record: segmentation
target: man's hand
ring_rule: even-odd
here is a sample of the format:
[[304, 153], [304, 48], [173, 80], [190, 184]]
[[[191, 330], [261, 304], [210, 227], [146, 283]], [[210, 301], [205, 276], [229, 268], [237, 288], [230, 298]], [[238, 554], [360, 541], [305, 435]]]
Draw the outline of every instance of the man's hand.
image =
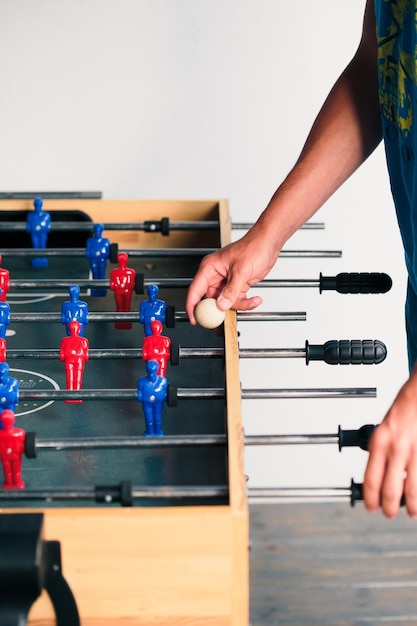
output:
[[269, 272], [276, 262], [279, 252], [273, 244], [269, 244], [267, 238], [257, 233], [256, 228], [252, 228], [246, 235], [239, 240], [203, 258], [198, 271], [189, 289], [186, 304], [186, 310], [191, 324], [196, 325], [194, 310], [196, 306], [204, 296], [216, 299], [219, 309], [225, 311], [231, 308], [238, 310], [251, 310], [262, 304], [262, 298], [258, 296], [248, 297], [247, 293], [250, 287], [262, 280]]
[[406, 507], [410, 517], [417, 518], [417, 368], [414, 368], [409, 380], [403, 385], [390, 409], [382, 422], [375, 430], [371, 438], [369, 449], [369, 458], [364, 479], [364, 499], [366, 508], [371, 512], [376, 512], [381, 505], [384, 514], [390, 518], [395, 517], [398, 513], [402, 496], [404, 495]]

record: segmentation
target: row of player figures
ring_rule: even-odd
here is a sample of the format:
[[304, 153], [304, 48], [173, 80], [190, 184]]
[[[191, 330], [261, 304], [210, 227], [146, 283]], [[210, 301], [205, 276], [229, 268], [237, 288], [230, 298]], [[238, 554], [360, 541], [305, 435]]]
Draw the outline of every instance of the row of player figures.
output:
[[[26, 229], [30, 235], [34, 254], [42, 250], [42, 256], [32, 258], [32, 268], [43, 268], [48, 266], [48, 257], [51, 251], [47, 251], [48, 236], [53, 226], [50, 213], [43, 209], [43, 200], [35, 197], [33, 210], [27, 214]], [[88, 238], [86, 243], [85, 254], [89, 262], [93, 279], [104, 279], [106, 274], [106, 266], [109, 259], [114, 262], [117, 254], [117, 246], [111, 243], [107, 237], [103, 237], [104, 224], [96, 223], [93, 227], [93, 236]], [[156, 222], [142, 225], [144, 229], [152, 233], [158, 230], [164, 235], [168, 235], [170, 227], [168, 218], [162, 218], [160, 225]], [[321, 256], [341, 256], [339, 251], [326, 251], [318, 253]], [[91, 295], [96, 296], [105, 295], [105, 291], [96, 288]], [[201, 255], [202, 251], [198, 248], [194, 253]], [[106, 225], [115, 228], [122, 225]], [[175, 253], [172, 250], [166, 252], [171, 255]], [[314, 254], [310, 250], [307, 254], [310, 256]], [[133, 224], [129, 224], [129, 228], [135, 227]], [[188, 251], [189, 255], [193, 253], [192, 249]], [[286, 251], [282, 251], [282, 255], [286, 256]], [[205, 250], [206, 255], [212, 250]], [[60, 251], [52, 251], [54, 255]], [[17, 222], [14, 227], [20, 227]], [[312, 224], [316, 227], [322, 226]], [[92, 227], [87, 224], [88, 229]], [[297, 252], [297, 256], [301, 253]]]
[[[110, 274], [109, 288], [114, 294], [117, 312], [130, 312], [132, 295], [135, 288], [136, 274], [134, 269], [127, 267], [128, 255], [122, 251], [118, 256], [118, 267], [112, 270]], [[62, 323], [66, 325], [69, 334], [68, 322], [75, 320], [79, 322], [81, 327], [80, 336], [84, 335], [84, 327], [88, 322], [88, 304], [78, 299], [81, 291], [79, 285], [71, 285], [69, 289], [70, 300], [62, 305]], [[156, 285], [152, 284], [147, 286], [148, 301], [142, 303], [140, 310], [139, 321], [144, 324], [145, 334], [150, 335], [150, 320], [159, 319], [165, 323], [167, 306], [165, 302], [156, 298], [160, 288]], [[9, 271], [0, 266], [0, 337], [5, 338], [6, 328], [10, 323], [10, 307], [6, 301], [7, 294], [11, 284]], [[131, 322], [115, 322], [115, 328], [131, 328]], [[103, 289], [95, 289], [91, 291], [99, 291], [102, 296]], [[3, 260], [0, 255], [0, 265]]]
[[[103, 224], [94, 224], [94, 237], [88, 238], [86, 248], [86, 256], [89, 260], [93, 278], [102, 280], [105, 276], [107, 262], [110, 256], [111, 244], [109, 239], [102, 236], [103, 228]], [[47, 244], [48, 236], [51, 230], [51, 214], [43, 209], [43, 200], [35, 197], [33, 210], [27, 214], [26, 229], [30, 233], [33, 248], [36, 250], [47, 249]], [[47, 257], [41, 256], [32, 259], [32, 267], [37, 268], [43, 268], [48, 266], [48, 261]], [[99, 291], [93, 295], [106, 295]]]
[[[145, 279], [142, 275], [135, 275], [134, 270], [127, 268], [128, 256], [135, 257], [149, 256], [149, 249], [140, 250], [136, 249], [119, 253], [117, 244], [111, 243], [107, 237], [103, 237], [103, 229], [122, 230], [139, 228], [148, 232], [160, 232], [167, 236], [171, 230], [206, 229], [218, 228], [219, 223], [215, 221], [170, 223], [169, 218], [150, 222], [94, 224], [90, 222], [76, 222], [77, 230], [93, 230], [93, 236], [87, 238], [85, 249], [69, 248], [47, 248], [48, 235], [53, 230], [74, 229], [74, 222], [53, 222], [50, 213], [44, 210], [42, 198], [35, 198], [33, 211], [28, 212], [25, 225], [20, 222], [0, 222], [2, 232], [24, 228], [30, 233], [33, 249], [20, 248], [16, 249], [9, 248], [4, 252], [9, 256], [19, 256], [32, 257], [32, 265], [39, 267], [47, 267], [49, 256], [70, 256], [83, 254], [89, 261], [93, 281], [81, 281], [84, 287], [92, 287], [91, 296], [105, 296], [108, 285], [105, 279], [107, 261], [120, 264], [114, 275], [114, 287], [117, 301], [119, 291], [120, 311], [128, 310], [127, 300], [131, 291], [143, 295]], [[262, 280], [255, 287], [318, 287], [321, 293], [326, 290], [335, 290], [341, 293], [385, 293], [391, 288], [392, 282], [388, 275], [381, 273], [342, 273], [335, 277], [325, 277], [320, 274], [320, 279], [270, 280]], [[176, 249], [152, 249], [153, 256], [203, 256], [212, 252], [214, 248], [186, 248]], [[341, 257], [341, 251], [282, 250], [280, 257]], [[191, 279], [154, 279], [159, 286], [170, 287], [184, 287], [190, 285]], [[36, 281], [22, 281], [14, 283], [14, 287], [36, 286]], [[302, 228], [315, 229], [324, 227], [322, 223], [307, 223]], [[6, 291], [4, 272], [0, 268], [0, 287]], [[59, 286], [59, 281], [41, 281], [42, 286], [46, 287], [50, 285]], [[233, 228], [249, 229], [250, 224], [233, 224]], [[7, 291], [11, 284], [7, 283]], [[38, 253], [43, 256], [37, 258]]]

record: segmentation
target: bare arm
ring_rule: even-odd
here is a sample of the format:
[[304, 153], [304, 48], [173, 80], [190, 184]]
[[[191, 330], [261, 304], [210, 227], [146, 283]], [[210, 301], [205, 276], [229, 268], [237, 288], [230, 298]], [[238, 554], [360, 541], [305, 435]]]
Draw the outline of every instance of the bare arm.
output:
[[242, 310], [253, 309], [261, 303], [261, 297], [247, 298], [249, 288], [264, 278], [273, 267], [284, 244], [292, 234], [298, 230], [363, 162], [381, 140], [377, 79], [377, 52], [373, 0], [367, 0], [362, 37], [356, 54], [332, 89], [314, 123], [297, 163], [277, 190], [265, 210], [247, 234], [238, 241], [204, 258], [188, 293], [186, 308], [191, 323], [195, 323], [194, 308], [204, 295], [217, 298], [219, 308], [225, 310], [231, 307]]

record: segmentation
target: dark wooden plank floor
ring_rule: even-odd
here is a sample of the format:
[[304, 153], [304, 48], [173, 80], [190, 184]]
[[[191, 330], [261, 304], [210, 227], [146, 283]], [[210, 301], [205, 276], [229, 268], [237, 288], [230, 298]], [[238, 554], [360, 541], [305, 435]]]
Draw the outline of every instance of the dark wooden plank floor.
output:
[[403, 510], [395, 520], [388, 520], [381, 514], [369, 515], [361, 503], [352, 508], [346, 503], [328, 503], [250, 504], [250, 530], [251, 540], [250, 563], [250, 610], [251, 626], [331, 624], [335, 626], [367, 626], [371, 624], [406, 625], [417, 625], [417, 521], [410, 520]]

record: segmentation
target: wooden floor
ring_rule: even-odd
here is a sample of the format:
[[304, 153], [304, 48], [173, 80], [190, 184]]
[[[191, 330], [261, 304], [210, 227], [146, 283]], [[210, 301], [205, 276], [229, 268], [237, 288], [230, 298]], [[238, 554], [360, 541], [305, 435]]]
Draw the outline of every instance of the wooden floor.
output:
[[369, 515], [360, 503], [353, 508], [346, 503], [293, 503], [289, 504], [250, 504], [250, 527], [251, 541], [250, 564], [250, 608], [251, 626], [331, 624], [335, 626], [367, 626], [374, 624], [403, 625], [417, 625], [417, 521], [410, 520], [403, 510], [395, 520], [388, 520], [381, 514]]

